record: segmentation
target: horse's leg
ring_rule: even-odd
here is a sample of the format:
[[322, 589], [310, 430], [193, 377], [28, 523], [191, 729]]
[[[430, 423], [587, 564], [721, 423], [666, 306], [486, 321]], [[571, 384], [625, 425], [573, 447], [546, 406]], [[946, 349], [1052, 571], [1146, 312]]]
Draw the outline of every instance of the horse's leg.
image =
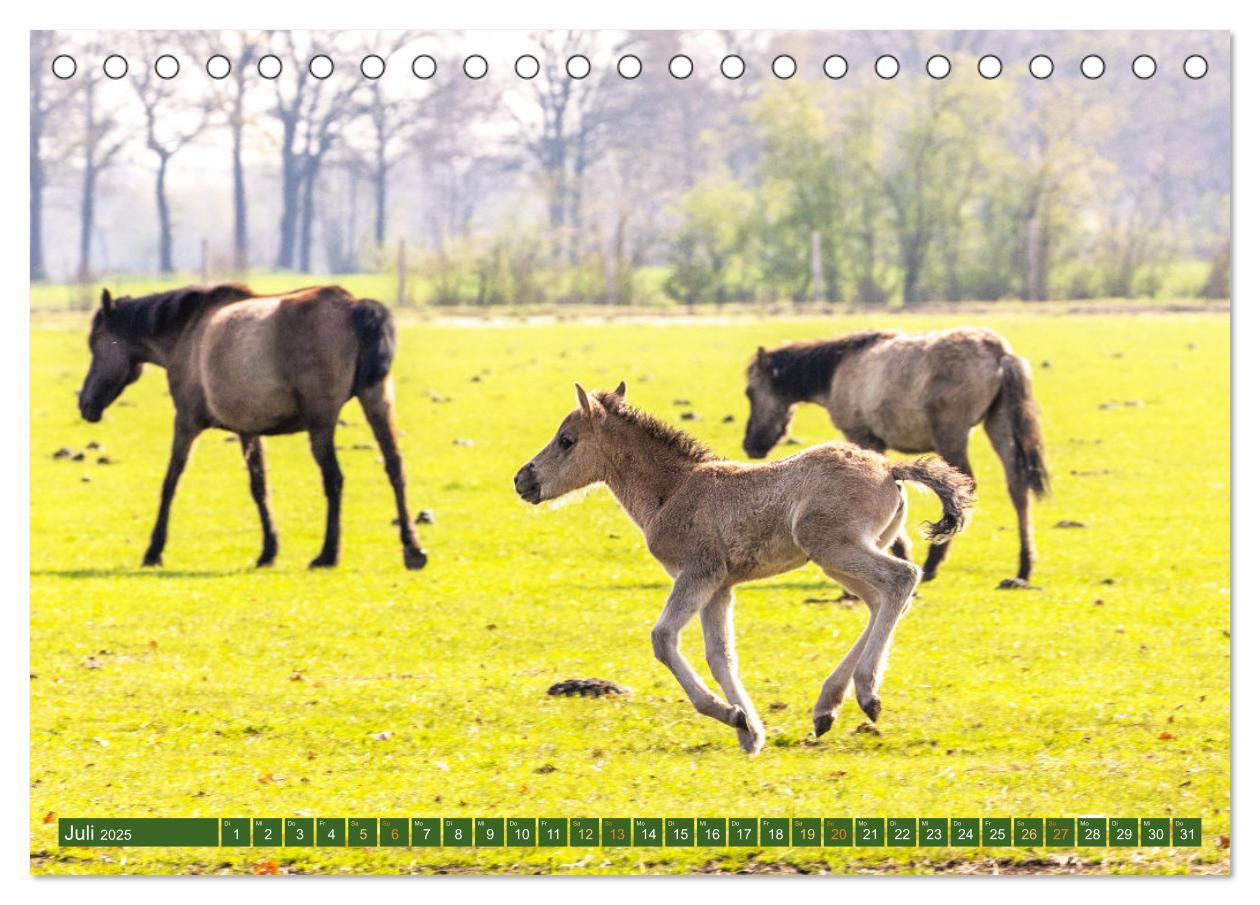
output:
[[336, 456], [334, 443], [335, 422], [331, 422], [309, 428], [310, 446], [314, 457], [320, 468], [327, 505], [327, 514], [324, 544], [320, 553], [310, 564], [311, 568], [336, 566], [338, 560], [340, 527], [340, 507], [343, 478]]
[[249, 475], [251, 493], [258, 510], [263, 532], [263, 549], [256, 563], [258, 567], [268, 566], [273, 563], [278, 551], [278, 540], [274, 530], [270, 511], [263, 441], [261, 436], [254, 434], [239, 434], [242, 450]]
[[[969, 431], [964, 431], [960, 437], [957, 432], [937, 431], [935, 438], [935, 449], [949, 465], [969, 476], [973, 475], [967, 452]], [[927, 582], [934, 578], [949, 549], [950, 540], [930, 545], [923, 569], [921, 581]]]
[[409, 569], [420, 569], [426, 564], [427, 558], [420, 546], [415, 530], [409, 516], [405, 493], [405, 472], [397, 440], [397, 434], [393, 414], [393, 398], [392, 381], [388, 379], [359, 393], [359, 400], [383, 456], [385, 469], [394, 492], [405, 566]]
[[741, 709], [746, 716], [747, 728], [737, 730], [741, 747], [749, 754], [758, 754], [764, 743], [765, 734], [764, 727], [738, 676], [738, 659], [736, 654], [733, 622], [734, 598], [731, 588], [722, 588], [702, 609], [700, 616], [704, 633], [706, 660], [714, 677], [722, 689], [729, 703]]
[[1020, 545], [1018, 580], [1025, 583], [1029, 580], [1036, 555], [1031, 518], [1031, 490], [1022, 474], [1017, 461], [1017, 448], [1013, 425], [1004, 409], [999, 406], [987, 418], [984, 426], [993, 447], [1003, 465], [1009, 494], [1017, 516]]
[[656, 657], [670, 669], [697, 711], [735, 728], [748, 731], [752, 730], [746, 715], [739, 706], [729, 705], [716, 696], [705, 684], [681, 652], [679, 645], [680, 632], [686, 624], [723, 587], [724, 577], [711, 571], [689, 572], [684, 570], [676, 580], [663, 611], [651, 633], [652, 646]]
[[161, 497], [158, 515], [152, 531], [150, 541], [142, 562], [143, 567], [162, 565], [162, 555], [166, 541], [170, 509], [180, 476], [185, 467], [193, 444], [201, 429], [200, 427], [187, 423], [177, 417], [175, 424], [171, 452], [161, 491]]

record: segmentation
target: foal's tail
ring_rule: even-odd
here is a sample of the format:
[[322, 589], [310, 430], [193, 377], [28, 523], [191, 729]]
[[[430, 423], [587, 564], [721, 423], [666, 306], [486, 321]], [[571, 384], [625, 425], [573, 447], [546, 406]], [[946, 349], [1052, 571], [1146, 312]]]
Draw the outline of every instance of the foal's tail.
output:
[[388, 374], [396, 351], [396, 335], [392, 314], [382, 303], [371, 299], [358, 299], [351, 310], [353, 328], [359, 344], [359, 351], [352, 393], [357, 394], [380, 383]]
[[932, 544], [944, 543], [963, 530], [975, 500], [974, 493], [975, 483], [972, 477], [950, 466], [942, 459], [929, 456], [905, 463], [894, 464], [891, 473], [896, 480], [911, 481], [927, 487], [939, 497], [943, 508], [942, 518], [938, 522], [925, 524], [925, 535]]
[[1050, 477], [1046, 460], [1038, 409], [1033, 397], [1028, 363], [1017, 355], [1007, 354], [1002, 358], [1000, 390], [993, 404], [994, 411], [1001, 409], [1008, 419], [1014, 442], [1014, 466], [1023, 482], [1039, 498], [1047, 494], [1050, 488]]

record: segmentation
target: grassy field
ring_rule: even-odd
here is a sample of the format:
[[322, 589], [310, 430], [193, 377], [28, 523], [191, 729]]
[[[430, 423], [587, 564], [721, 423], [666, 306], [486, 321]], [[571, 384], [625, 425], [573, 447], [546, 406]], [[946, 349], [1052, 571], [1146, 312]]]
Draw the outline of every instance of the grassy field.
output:
[[[220, 433], [204, 434], [176, 501], [165, 569], [139, 570], [166, 459], [171, 411], [161, 373], [151, 369], [96, 426], [80, 422], [73, 399], [87, 365], [83, 321], [32, 328], [31, 867], [36, 873], [901, 871], [1226, 872], [1230, 859], [1229, 320], [1220, 314], [1049, 317], [1000, 315], [892, 318], [904, 329], [980, 321], [1002, 332], [1034, 364], [1056, 494], [1035, 510], [1041, 557], [1032, 592], [994, 590], [1015, 568], [1017, 542], [996, 459], [981, 432], [972, 440], [981, 507], [935, 583], [925, 586], [894, 639], [878, 734], [859, 730], [865, 720], [850, 698], [827, 738], [813, 740], [809, 713], [820, 683], [862, 628], [865, 610], [830, 601], [836, 589], [813, 567], [739, 589], [736, 619], [743, 677], [769, 728], [765, 752], [749, 760], [727, 728], [694, 714], [671, 675], [652, 658], [648, 635], [669, 586], [633, 526], [603, 489], [563, 507], [530, 507], [515, 498], [510, 480], [572, 406], [574, 379], [591, 389], [627, 379], [631, 401], [676, 421], [685, 409], [699, 416], [687, 425], [724, 455], [741, 457], [743, 366], [756, 345], [874, 325], [872, 318], [681, 324], [404, 325], [395, 371], [413, 507], [432, 509], [437, 523], [420, 527], [432, 560], [422, 573], [403, 571], [387, 484], [358, 406], [347, 407], [339, 442], [347, 479], [342, 566], [315, 575], [304, 568], [319, 546], [324, 502], [303, 437], [270, 440], [272, 494], [282, 542], [278, 565], [261, 573], [250, 568], [261, 541], [238, 448]], [[728, 849], [349, 849], [57, 849], [54, 816], [1077, 816], [1202, 816], [1203, 849]], [[633, 689], [622, 699], [551, 699], [547, 686], [569, 677], [606, 677]], [[835, 438], [822, 410], [802, 410], [793, 432], [805, 444]], [[911, 523], [937, 515], [933, 497], [913, 493]], [[698, 628], [690, 627], [683, 645], [703, 671]], [[83, 461], [52, 458], [58, 447], [80, 450], [99, 442]]]

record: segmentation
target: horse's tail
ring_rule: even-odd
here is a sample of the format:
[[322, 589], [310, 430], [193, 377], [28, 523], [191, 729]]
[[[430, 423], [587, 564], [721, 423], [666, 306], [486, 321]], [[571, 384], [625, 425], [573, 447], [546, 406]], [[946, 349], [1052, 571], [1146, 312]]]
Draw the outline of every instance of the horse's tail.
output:
[[943, 510], [942, 518], [934, 523], [925, 523], [925, 535], [933, 545], [945, 542], [963, 530], [974, 503], [975, 482], [972, 477], [950, 466], [942, 459], [929, 455], [913, 461], [894, 464], [891, 470], [892, 475], [896, 480], [916, 482], [932, 490], [940, 499]]
[[396, 350], [396, 334], [392, 314], [382, 303], [371, 299], [358, 299], [351, 308], [353, 328], [360, 347], [353, 386], [355, 395], [380, 383], [388, 375]]
[[1050, 477], [1047, 465], [1038, 409], [1032, 394], [1031, 377], [1027, 361], [1016, 355], [1008, 353], [1002, 359], [1000, 389], [990, 413], [1006, 416], [1014, 444], [1014, 466], [1022, 482], [1039, 498], [1050, 491]]

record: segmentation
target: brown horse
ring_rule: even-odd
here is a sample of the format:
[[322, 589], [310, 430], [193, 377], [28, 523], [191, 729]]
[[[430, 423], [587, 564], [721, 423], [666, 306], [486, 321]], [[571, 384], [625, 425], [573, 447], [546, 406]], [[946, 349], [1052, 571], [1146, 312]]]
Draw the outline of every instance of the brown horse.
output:
[[113, 299], [105, 289], [89, 335], [91, 364], [78, 398], [81, 415], [90, 422], [100, 421], [103, 411], [139, 376], [146, 362], [165, 368], [175, 410], [174, 437], [157, 519], [142, 564], [161, 565], [172, 498], [196, 437], [208, 427], [233, 431], [239, 436], [263, 530], [263, 548], [256, 565], [271, 565], [279, 548], [269, 508], [262, 436], [305, 431], [322, 474], [327, 510], [324, 545], [310, 567], [330, 567], [338, 562], [342, 476], [335, 453], [334, 436], [340, 410], [351, 397], [357, 396], [381, 450], [394, 493], [406, 568], [421, 569], [426, 560], [407, 512], [404, 473], [393, 416], [393, 389], [389, 371], [395, 351], [395, 333], [391, 313], [377, 301], [356, 298], [336, 286], [312, 287], [277, 296], [261, 296], [238, 284], [209, 288], [184, 288], [134, 299]]
[[[1030, 367], [1001, 336], [985, 328], [967, 327], [927, 333], [868, 331], [828, 340], [792, 343], [769, 351], [761, 347], [747, 370], [747, 395], [751, 406], [743, 447], [749, 456], [762, 459], [787, 431], [798, 402], [813, 402], [826, 407], [833, 423], [851, 442], [880, 453], [888, 449], [909, 453], [935, 452], [965, 474], [972, 474], [967, 452], [971, 428], [982, 422], [1005, 471], [1008, 490], [1017, 515], [1020, 540], [1018, 579], [1003, 581], [1002, 588], [1027, 584], [1035, 558], [1029, 496], [1046, 494], [1049, 482], [1038, 412], [1032, 395]], [[924, 582], [933, 578], [948, 549], [948, 542], [931, 547], [922, 572]], [[895, 553], [908, 558], [908, 544], [901, 538], [893, 547]]]
[[[516, 492], [533, 505], [596, 483], [605, 483], [643, 533], [649, 550], [675, 582], [650, 638], [656, 657], [671, 670], [697, 711], [736, 729], [742, 749], [755, 755], [764, 744], [765, 730], [739, 678], [733, 634], [734, 585], [780, 574], [814, 561], [833, 579], [863, 599], [870, 611], [870, 621], [846, 656], [824, 682], [812, 714], [816, 736], [827, 732], [851, 683], [863, 711], [874, 721], [882, 708], [877, 692], [893, 631], [909, 604], [920, 575], [915, 565], [884, 552], [905, 525], [906, 499], [901, 480], [929, 486], [940, 498], [944, 516], [927, 530], [934, 544], [962, 530], [971, 505], [973, 481], [937, 459], [898, 463], [845, 443], [826, 443], [773, 463], [754, 465], [720, 459], [688, 435], [626, 404], [624, 382], [615, 391], [589, 394], [577, 386], [578, 408], [565, 416], [552, 440], [515, 475]], [[710, 690], [679, 649], [680, 630], [698, 613], [702, 623], [707, 663], [728, 700], [724, 703]]]

